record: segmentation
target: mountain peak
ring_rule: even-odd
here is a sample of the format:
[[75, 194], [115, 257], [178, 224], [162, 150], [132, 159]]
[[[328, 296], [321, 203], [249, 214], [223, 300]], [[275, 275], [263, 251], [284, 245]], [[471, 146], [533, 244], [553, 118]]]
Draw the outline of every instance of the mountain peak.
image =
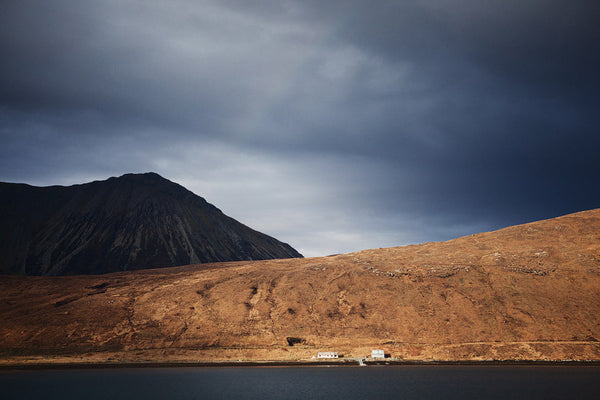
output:
[[1, 184], [0, 203], [4, 223], [0, 231], [0, 251], [8, 256], [0, 262], [0, 272], [38, 275], [93, 274], [133, 269], [164, 267], [198, 263], [300, 257], [299, 253], [288, 245], [252, 229], [225, 215], [218, 209], [182, 186], [168, 180], [153, 172], [138, 174], [129, 174], [79, 185], [43, 188], [12, 184]]
[[163, 177], [157, 173], [153, 172], [147, 172], [143, 173], [128, 173], [124, 174], [119, 177], [113, 177], [108, 179], [112, 179], [131, 180], [148, 181], [154, 181], [158, 182], [161, 181], [172, 182]]

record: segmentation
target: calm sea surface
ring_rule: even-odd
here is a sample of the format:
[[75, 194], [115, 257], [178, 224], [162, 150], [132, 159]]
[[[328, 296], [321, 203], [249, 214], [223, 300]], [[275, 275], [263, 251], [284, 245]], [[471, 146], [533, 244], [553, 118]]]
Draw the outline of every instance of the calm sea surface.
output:
[[600, 399], [600, 367], [556, 366], [369, 366], [365, 367], [257, 367], [235, 368], [172, 368], [28, 371], [0, 373], [0, 398], [4, 400], [15, 399], [128, 399], [339, 399], [347, 400], [362, 399], [596, 399]]

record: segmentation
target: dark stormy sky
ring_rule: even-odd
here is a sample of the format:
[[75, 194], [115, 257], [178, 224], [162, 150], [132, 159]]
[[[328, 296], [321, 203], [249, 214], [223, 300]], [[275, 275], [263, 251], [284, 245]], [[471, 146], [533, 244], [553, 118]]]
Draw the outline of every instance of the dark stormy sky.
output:
[[283, 240], [310, 256], [447, 239], [600, 206], [600, 2], [596, 0], [409, 1], [287, 0], [128, 1], [124, 0], [22, 0], [0, 2], [0, 180], [42, 185], [83, 183], [128, 173], [153, 171], [183, 185], [247, 225]]

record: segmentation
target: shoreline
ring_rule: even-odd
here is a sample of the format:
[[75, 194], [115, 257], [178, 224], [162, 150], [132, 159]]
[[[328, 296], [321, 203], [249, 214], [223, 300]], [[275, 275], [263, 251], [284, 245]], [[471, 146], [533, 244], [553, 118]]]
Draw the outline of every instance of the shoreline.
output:
[[[192, 362], [188, 361], [106, 362], [55, 362], [33, 363], [0, 364], [0, 372], [35, 370], [80, 369], [158, 368], [201, 368], [224, 367], [318, 367], [322, 366], [329, 367], [354, 367], [361, 366], [358, 359], [340, 359], [335, 361], [331, 360], [318, 361], [314, 360], [253, 360], [231, 361], [202, 361]], [[386, 359], [384, 360], [363, 360], [363, 366], [596, 366], [600, 366], [600, 360], [410, 360]]]

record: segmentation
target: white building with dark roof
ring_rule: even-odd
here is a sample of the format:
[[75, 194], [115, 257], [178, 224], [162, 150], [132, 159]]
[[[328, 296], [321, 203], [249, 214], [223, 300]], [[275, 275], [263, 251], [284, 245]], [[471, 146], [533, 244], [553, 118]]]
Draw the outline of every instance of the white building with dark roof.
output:
[[338, 357], [338, 353], [336, 352], [318, 352], [317, 357], [319, 359], [337, 359]]

